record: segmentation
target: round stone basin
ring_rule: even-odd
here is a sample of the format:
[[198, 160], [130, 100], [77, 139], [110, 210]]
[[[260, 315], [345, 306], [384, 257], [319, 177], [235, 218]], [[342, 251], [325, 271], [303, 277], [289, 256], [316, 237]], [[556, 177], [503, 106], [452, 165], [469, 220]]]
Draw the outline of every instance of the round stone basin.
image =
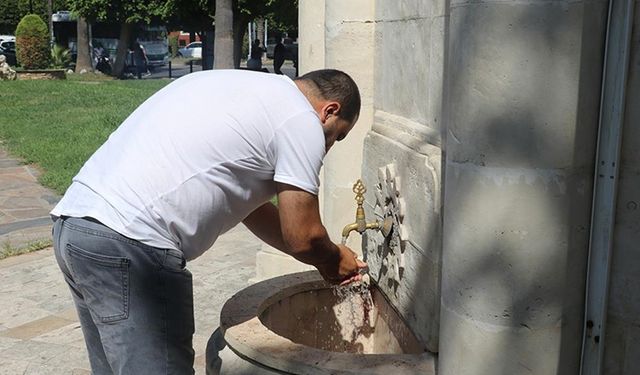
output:
[[221, 328], [228, 346], [241, 360], [249, 362], [267, 373], [310, 374], [435, 374], [434, 355], [426, 351], [379, 290], [373, 286], [370, 294], [341, 288], [336, 292], [333, 286], [323, 281], [317, 272], [311, 271], [278, 277], [258, 283], [242, 290], [226, 302], [221, 313]]

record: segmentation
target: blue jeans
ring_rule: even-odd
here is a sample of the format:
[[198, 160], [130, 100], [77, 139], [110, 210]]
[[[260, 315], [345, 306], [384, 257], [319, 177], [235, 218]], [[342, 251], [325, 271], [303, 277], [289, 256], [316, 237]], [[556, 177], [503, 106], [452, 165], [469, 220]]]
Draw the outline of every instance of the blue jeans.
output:
[[59, 218], [54, 224], [53, 235], [56, 260], [72, 293], [85, 339], [93, 374], [193, 374], [194, 351], [191, 345], [194, 329], [192, 275], [185, 267], [185, 261], [181, 252], [176, 250], [154, 248], [123, 236], [94, 220], [85, 218]]

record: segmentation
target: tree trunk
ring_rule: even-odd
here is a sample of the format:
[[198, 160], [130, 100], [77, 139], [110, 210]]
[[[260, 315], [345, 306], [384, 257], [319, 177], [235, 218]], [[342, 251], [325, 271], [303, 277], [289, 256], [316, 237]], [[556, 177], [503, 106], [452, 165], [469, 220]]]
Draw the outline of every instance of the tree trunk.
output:
[[202, 70], [212, 70], [214, 61], [214, 47], [215, 41], [214, 30], [210, 29], [203, 32], [201, 37], [202, 45], [202, 61], [201, 59], [202, 66]]
[[242, 56], [242, 47], [244, 36], [247, 30], [247, 26], [249, 21], [248, 17], [241, 15], [239, 11], [234, 13], [233, 28], [233, 52], [234, 66], [236, 69], [240, 67], [240, 63]]
[[[256, 28], [256, 39], [258, 39], [261, 41], [260, 46], [263, 50], [264, 51], [266, 51], [266, 42], [267, 42], [264, 38], [264, 32], [265, 34], [264, 25], [264, 18], [259, 18], [255, 20]], [[263, 56], [261, 56], [261, 60], [262, 58]]]
[[47, 3], [48, 23], [49, 29], [50, 41], [51, 47], [53, 47], [54, 39], [53, 20], [52, 20], [53, 0], [48, 0]]
[[83, 72], [81, 71], [89, 72], [93, 71], [93, 68], [91, 56], [91, 51], [89, 37], [89, 25], [85, 18], [79, 17], [77, 21], [77, 55], [75, 71], [78, 73]]
[[116, 57], [112, 71], [112, 75], [115, 77], [122, 77], [124, 72], [128, 55], [129, 47], [133, 33], [134, 25], [129, 23], [123, 22], [120, 27], [120, 35], [116, 52]]
[[234, 38], [233, 9], [232, 0], [216, 0], [215, 21], [215, 33], [214, 56], [214, 69], [230, 69], [234, 67]]

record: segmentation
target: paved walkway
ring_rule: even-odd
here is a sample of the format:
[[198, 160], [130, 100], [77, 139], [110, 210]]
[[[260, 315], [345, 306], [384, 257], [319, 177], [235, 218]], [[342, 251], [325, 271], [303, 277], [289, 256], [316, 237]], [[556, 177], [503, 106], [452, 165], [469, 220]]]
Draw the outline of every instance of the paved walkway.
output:
[[50, 241], [51, 221], [48, 214], [59, 198], [56, 193], [38, 184], [37, 179], [39, 172], [36, 168], [24, 164], [10, 156], [0, 142], [0, 251], [5, 251], [9, 249], [17, 249], [28, 246], [33, 243], [44, 240]]
[[[89, 374], [89, 366], [81, 331], [69, 292], [55, 262], [52, 249], [48, 248], [37, 252], [8, 258], [0, 261], [0, 375], [30, 374], [64, 375], [73, 374]], [[237, 291], [247, 286], [248, 280], [255, 276], [255, 255], [261, 246], [259, 241], [244, 227], [240, 225], [218, 239], [215, 246], [187, 266], [193, 272], [196, 331], [193, 342], [196, 355], [195, 369], [197, 374], [204, 374], [204, 352], [207, 341], [219, 322], [219, 313], [223, 303]], [[34, 170], [10, 158], [0, 146], [0, 241], [12, 241], [12, 247], [35, 239], [50, 238], [51, 224], [47, 214], [51, 206], [57, 199], [53, 193], [37, 184]]]

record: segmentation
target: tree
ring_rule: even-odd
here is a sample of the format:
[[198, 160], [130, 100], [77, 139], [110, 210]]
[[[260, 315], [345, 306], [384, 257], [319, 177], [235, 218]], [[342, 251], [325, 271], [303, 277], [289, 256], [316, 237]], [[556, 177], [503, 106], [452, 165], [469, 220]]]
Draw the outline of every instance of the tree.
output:
[[18, 8], [18, 0], [2, 0], [0, 3], [0, 34], [11, 34], [15, 33], [16, 27], [20, 20], [22, 16]]
[[47, 22], [48, 18], [48, 14], [47, 5], [45, 1], [39, 0], [18, 0], [17, 2], [18, 10], [21, 15], [31, 14], [35, 14], [41, 17], [44, 22]]
[[144, 23], [148, 24], [154, 19], [162, 19], [166, 18], [172, 14], [174, 10], [174, 0], [132, 0], [122, 1], [100, 0], [69, 0], [72, 6], [72, 10], [76, 12], [80, 17], [84, 17], [90, 22], [99, 21], [120, 23], [120, 35], [116, 54], [116, 58], [112, 73], [116, 77], [123, 75], [128, 49], [134, 36], [134, 31], [136, 23]]
[[[45, 0], [31, 0], [31, 5], [29, 0], [0, 0], [0, 34], [14, 34], [18, 23], [26, 15], [31, 13], [29, 8], [33, 8], [34, 12], [38, 14], [46, 23], [48, 16], [48, 11]], [[55, 12], [61, 10], [69, 10], [68, 0], [55, 0], [52, 4], [52, 11]]]
[[282, 28], [285, 24], [289, 28], [295, 28], [297, 33], [297, 18], [298, 0], [264, 0], [260, 1], [252, 0], [234, 0], [234, 18], [233, 22], [234, 34], [234, 67], [239, 67], [242, 56], [242, 44], [247, 28], [248, 23], [258, 18], [264, 17], [279, 23]]
[[234, 64], [233, 55], [233, 0], [217, 0], [216, 5], [215, 20], [216, 18], [215, 33], [214, 56], [214, 68], [219, 69], [228, 69], [233, 68]]

